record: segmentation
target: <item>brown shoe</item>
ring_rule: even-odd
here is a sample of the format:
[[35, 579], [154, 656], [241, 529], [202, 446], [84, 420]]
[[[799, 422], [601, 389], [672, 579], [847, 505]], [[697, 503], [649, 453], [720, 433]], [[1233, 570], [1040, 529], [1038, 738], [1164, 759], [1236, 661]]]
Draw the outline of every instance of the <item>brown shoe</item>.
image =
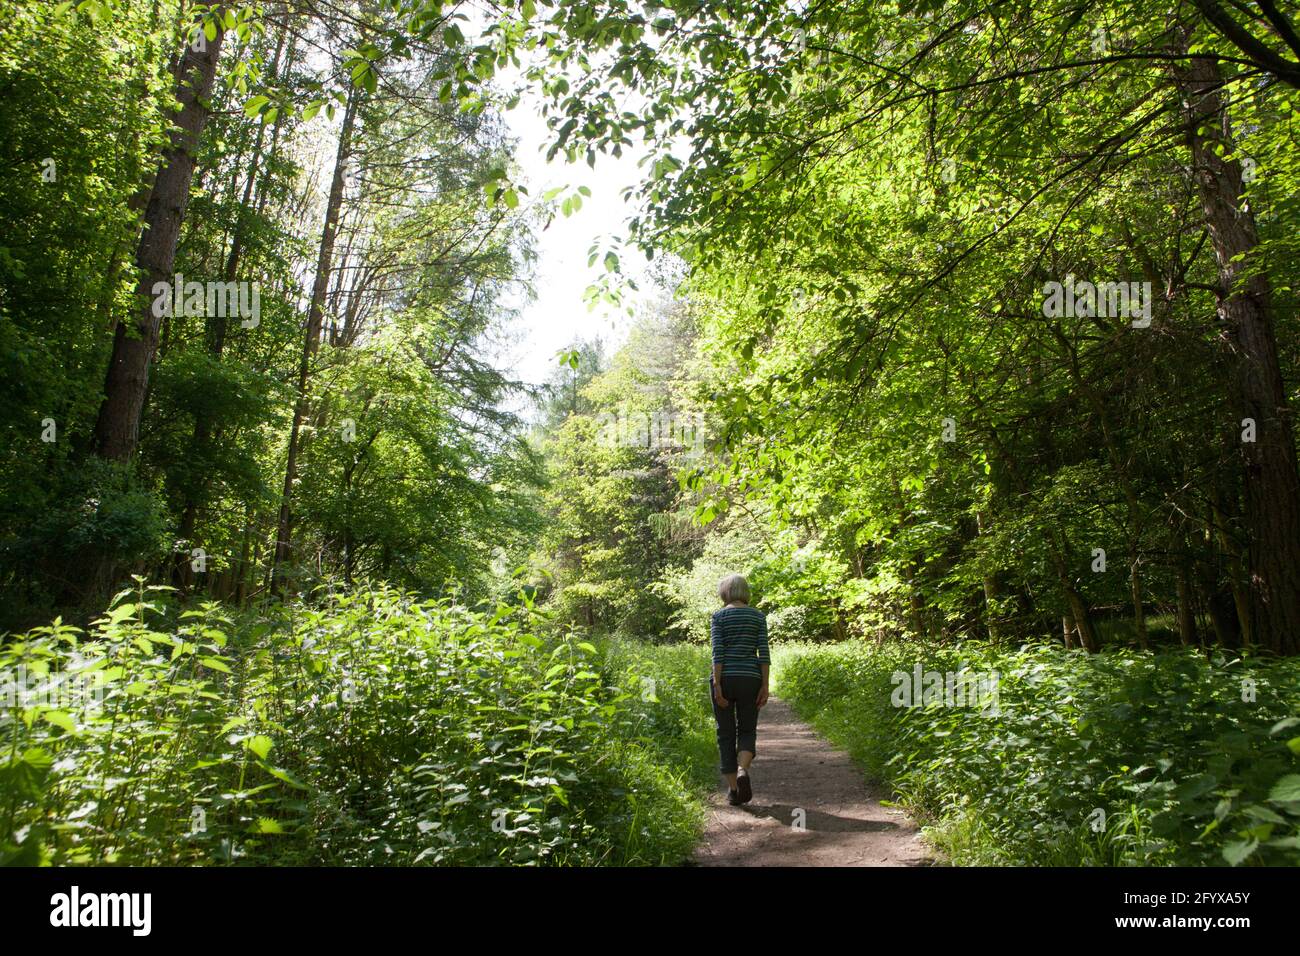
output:
[[737, 786], [739, 803], [744, 804], [749, 802], [752, 798], [752, 788], [750, 778], [748, 771], [740, 770], [737, 776]]
[[728, 804], [732, 806], [737, 806], [741, 805], [743, 801], [740, 798], [737, 790], [729, 788], [727, 800]]

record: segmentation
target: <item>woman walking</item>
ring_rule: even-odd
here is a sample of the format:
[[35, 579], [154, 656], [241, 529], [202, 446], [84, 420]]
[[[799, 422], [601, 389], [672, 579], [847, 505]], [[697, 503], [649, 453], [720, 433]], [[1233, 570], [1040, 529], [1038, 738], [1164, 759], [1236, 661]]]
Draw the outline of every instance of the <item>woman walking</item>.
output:
[[753, 794], [749, 770], [756, 751], [756, 731], [758, 711], [768, 700], [770, 662], [765, 614], [749, 606], [750, 589], [745, 577], [731, 574], [720, 582], [718, 594], [724, 606], [711, 617], [712, 673], [710, 683], [722, 772], [729, 784], [728, 803], [734, 806], [749, 802]]

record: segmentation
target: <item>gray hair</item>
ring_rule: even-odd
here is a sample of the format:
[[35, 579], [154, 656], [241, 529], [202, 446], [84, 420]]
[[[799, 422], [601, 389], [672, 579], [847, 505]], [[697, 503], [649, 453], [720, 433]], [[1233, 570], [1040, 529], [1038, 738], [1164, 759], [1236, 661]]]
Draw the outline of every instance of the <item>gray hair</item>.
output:
[[749, 604], [751, 595], [749, 584], [743, 576], [734, 573], [722, 579], [718, 587], [718, 595], [724, 605], [738, 601]]

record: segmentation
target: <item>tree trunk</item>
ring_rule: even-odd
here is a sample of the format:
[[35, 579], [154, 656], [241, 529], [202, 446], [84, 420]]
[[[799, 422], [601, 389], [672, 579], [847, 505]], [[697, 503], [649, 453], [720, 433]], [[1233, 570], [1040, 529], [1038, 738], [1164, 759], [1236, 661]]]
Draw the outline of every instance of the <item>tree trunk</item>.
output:
[[1217, 644], [1225, 649], [1236, 649], [1242, 645], [1242, 636], [1239, 622], [1231, 593], [1220, 587], [1209, 590], [1207, 605]]
[[1140, 649], [1149, 651], [1149, 641], [1148, 630], [1143, 601], [1140, 572], [1140, 559], [1135, 551], [1130, 551], [1129, 559], [1130, 563], [1130, 592], [1135, 632]]
[[1090, 612], [1083, 597], [1074, 586], [1070, 579], [1062, 549], [1052, 541], [1051, 556], [1057, 574], [1058, 580], [1067, 601], [1068, 616], [1072, 621], [1081, 646], [1090, 653], [1097, 653], [1098, 644], [1092, 624]]
[[291, 556], [292, 512], [292, 491], [297, 478], [297, 463], [302, 437], [302, 426], [307, 414], [311, 363], [318, 347], [331, 271], [339, 214], [342, 202], [346, 166], [350, 152], [356, 107], [356, 92], [350, 89], [340, 134], [316, 268], [300, 365], [296, 404], [290, 433], [284, 482], [276, 532], [275, 546], [272, 562], [272, 589], [278, 592], [283, 586], [283, 570]]
[[1210, 524], [1213, 530], [1211, 538], [1224, 558], [1224, 566], [1237, 621], [1230, 630], [1234, 636], [1232, 646], [1251, 643], [1251, 632], [1250, 593], [1244, 566], [1244, 557], [1232, 535], [1229, 525], [1229, 516], [1223, 511], [1223, 498], [1221, 489], [1215, 486], [1210, 503]]
[[121, 462], [129, 461], [136, 448], [151, 363], [158, 345], [159, 317], [153, 314], [153, 284], [173, 281], [172, 273], [181, 225], [185, 216], [195, 165], [194, 153], [208, 115], [207, 100], [213, 87], [223, 34], [219, 27], [215, 39], [206, 42], [201, 52], [187, 46], [179, 72], [176, 98], [182, 107], [174, 120], [175, 126], [146, 209], [135, 262], [141, 273], [137, 289], [138, 311], [133, 322], [117, 323], [103, 398], [94, 430], [94, 451], [101, 458]]
[[1177, 616], [1180, 641], [1184, 647], [1200, 644], [1192, 604], [1192, 592], [1187, 554], [1183, 553], [1179, 558], [1175, 571], [1176, 576]]
[[1098, 653], [1099, 647], [1092, 624], [1090, 612], [1082, 596], [1071, 586], [1066, 584], [1066, 594], [1072, 617], [1075, 623], [1075, 630], [1081, 646], [1090, 653]]
[[[1000, 632], [997, 619], [997, 612], [1000, 589], [998, 578], [996, 573], [989, 572], [982, 575], [982, 582], [985, 601], [985, 622], [989, 639], [994, 642], [1000, 641]], [[989, 520], [985, 512], [981, 511], [976, 513], [977, 531], [982, 536], [988, 533]]]
[[234, 567], [234, 601], [239, 606], [243, 606], [247, 595], [247, 583], [250, 571], [250, 548], [252, 541], [252, 535], [254, 516], [252, 505], [246, 505], [245, 516], [239, 560]]
[[1255, 419], [1256, 442], [1243, 442], [1245, 517], [1249, 538], [1250, 633], [1258, 645], [1278, 654], [1300, 655], [1300, 482], [1292, 423], [1279, 363], [1270, 304], [1270, 283], [1265, 275], [1250, 272], [1252, 253], [1258, 244], [1253, 214], [1238, 205], [1243, 188], [1241, 164], [1223, 157], [1234, 153], [1226, 112], [1219, 91], [1222, 82], [1218, 67], [1210, 60], [1197, 59], [1176, 64], [1172, 71], [1186, 110], [1194, 175], [1218, 265], [1219, 281], [1224, 291], [1216, 309], [1227, 330], [1236, 367], [1235, 398], [1242, 417]]
[[1087, 400], [1098, 420], [1106, 447], [1108, 459], [1124, 494], [1127, 511], [1128, 554], [1130, 573], [1130, 594], [1135, 634], [1141, 650], [1149, 650], [1148, 631], [1143, 602], [1140, 572], [1140, 549], [1143, 522], [1141, 504], [1127, 463], [1132, 459], [1125, 455], [1110, 424], [1110, 418], [1103, 400], [1091, 383], [1085, 379], [1078, 358], [1078, 352], [1059, 325], [1053, 325], [1052, 332], [1067, 356], [1072, 379]]
[[[236, 216], [230, 247], [224, 267], [223, 279], [227, 284], [236, 281], [243, 254], [248, 211], [262, 165], [265, 124], [258, 124], [251, 161], [244, 181], [241, 204]], [[222, 359], [228, 328], [227, 317], [218, 309], [218, 314], [207, 317], [206, 335], [210, 354], [218, 361]], [[186, 492], [178, 538], [187, 541], [192, 538], [197, 524], [197, 513], [201, 503], [202, 489], [192, 487]], [[203, 448], [212, 439], [213, 423], [207, 415], [200, 413], [195, 417], [192, 447]], [[188, 555], [177, 555], [173, 570], [173, 585], [183, 590], [187, 587], [189, 576], [187, 572]], [[280, 62], [285, 40], [283, 32], [278, 41], [270, 68], [270, 76], [280, 79]]]

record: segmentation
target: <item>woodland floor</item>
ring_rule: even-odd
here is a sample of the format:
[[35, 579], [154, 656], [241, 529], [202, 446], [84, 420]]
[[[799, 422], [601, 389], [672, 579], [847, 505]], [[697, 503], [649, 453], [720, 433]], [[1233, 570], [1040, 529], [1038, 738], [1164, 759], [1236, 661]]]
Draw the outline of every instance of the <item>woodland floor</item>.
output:
[[[704, 866], [923, 866], [934, 862], [933, 854], [922, 840], [916, 826], [898, 809], [881, 806], [882, 791], [872, 786], [854, 761], [798, 718], [785, 702], [772, 698], [759, 713], [757, 754], [750, 772], [754, 794], [751, 803], [738, 807], [727, 806], [725, 781], [713, 797], [709, 823], [692, 862]], [[803, 810], [803, 828], [794, 825], [799, 810]]]

